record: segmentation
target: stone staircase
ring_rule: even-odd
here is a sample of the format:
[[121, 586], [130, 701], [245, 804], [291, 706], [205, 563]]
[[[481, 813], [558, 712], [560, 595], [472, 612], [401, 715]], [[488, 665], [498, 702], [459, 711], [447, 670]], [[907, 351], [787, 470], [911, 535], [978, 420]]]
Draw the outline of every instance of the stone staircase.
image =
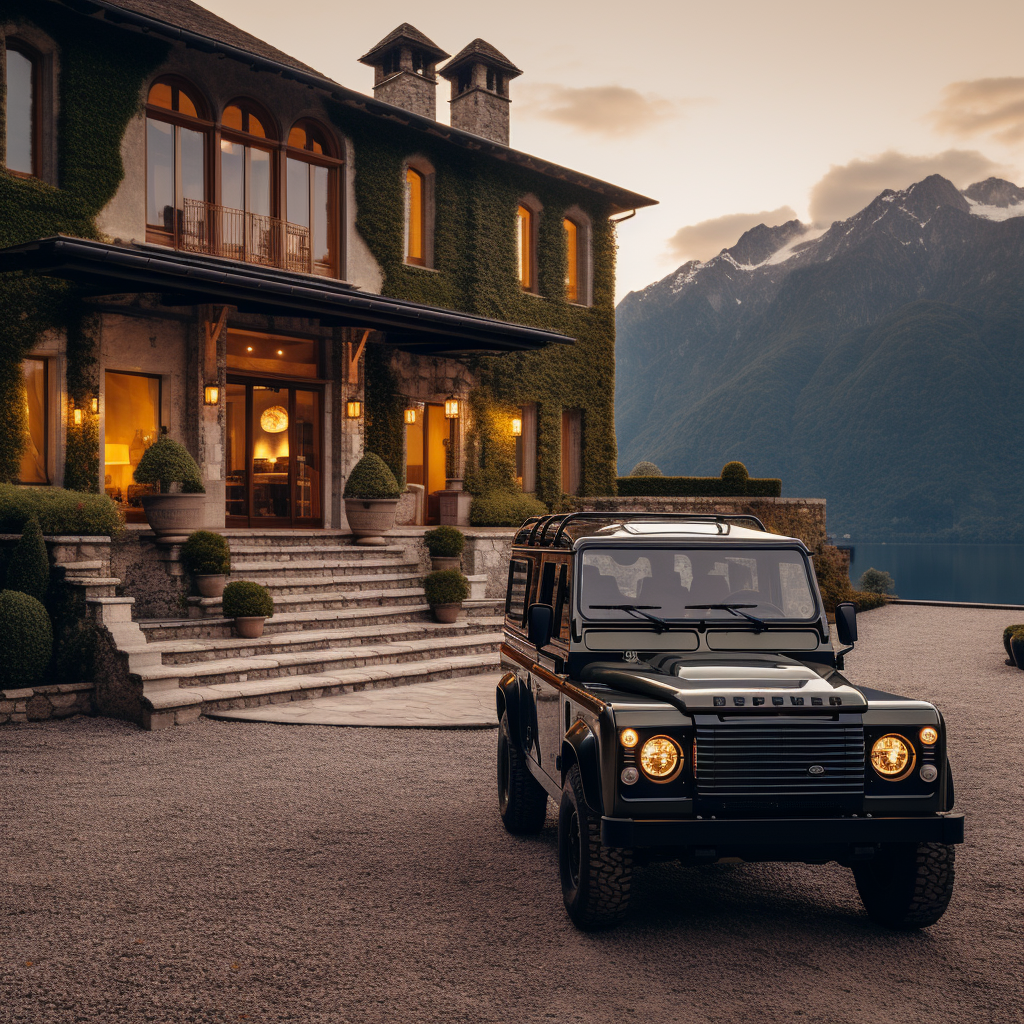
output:
[[276, 613], [266, 621], [264, 635], [255, 641], [234, 636], [231, 620], [221, 617], [219, 599], [189, 598], [189, 619], [129, 621], [131, 598], [90, 595], [129, 660], [131, 679], [142, 683], [142, 726], [154, 730], [193, 721], [206, 711], [245, 708], [385, 686], [393, 686], [497, 670], [502, 608], [499, 600], [466, 601], [462, 618], [450, 626], [433, 622], [422, 589], [423, 571], [401, 546], [363, 547], [352, 544], [349, 535], [330, 531], [226, 531], [232, 554], [232, 579], [255, 580], [271, 589]]

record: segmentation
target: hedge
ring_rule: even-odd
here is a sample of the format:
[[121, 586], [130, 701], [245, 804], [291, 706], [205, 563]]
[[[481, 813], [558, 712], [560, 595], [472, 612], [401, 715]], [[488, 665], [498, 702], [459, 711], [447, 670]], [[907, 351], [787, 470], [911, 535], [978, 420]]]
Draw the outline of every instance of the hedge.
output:
[[37, 516], [33, 515], [27, 520], [20, 539], [14, 549], [7, 564], [5, 589], [26, 594], [41, 602], [45, 602], [49, 586], [50, 570], [48, 554]]
[[639, 477], [617, 477], [618, 496], [623, 497], [720, 497], [744, 496], [753, 497], [781, 497], [782, 479], [768, 478], [747, 478], [742, 489], [731, 479], [716, 477], [648, 476]]
[[530, 495], [519, 492], [504, 492], [500, 491], [480, 495], [473, 498], [470, 513], [470, 523], [474, 526], [506, 526], [519, 527], [526, 519], [535, 516], [548, 514], [548, 509], [542, 502]]
[[114, 536], [121, 532], [123, 525], [122, 513], [117, 505], [105, 495], [91, 494], [52, 487], [30, 487], [0, 483], [0, 533], [21, 533], [30, 517], [35, 515], [45, 536], [65, 535], [88, 536]]

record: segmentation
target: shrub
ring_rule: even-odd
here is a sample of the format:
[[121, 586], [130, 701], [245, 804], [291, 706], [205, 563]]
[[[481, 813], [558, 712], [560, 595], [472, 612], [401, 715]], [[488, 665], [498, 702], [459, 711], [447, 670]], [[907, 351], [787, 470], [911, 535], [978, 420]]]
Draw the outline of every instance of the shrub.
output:
[[343, 497], [374, 500], [399, 498], [402, 491], [393, 472], [379, 456], [369, 451], [354, 466], [346, 482]]
[[123, 518], [119, 507], [106, 495], [82, 493], [54, 487], [29, 487], [0, 483], [0, 533], [20, 533], [31, 516], [36, 515], [43, 535], [116, 536], [123, 528]]
[[728, 496], [781, 497], [782, 485], [781, 480], [776, 478], [747, 478], [744, 482], [735, 478], [709, 477], [697, 477], [653, 476], [639, 477], [617, 477], [617, 492], [620, 497], [724, 497]]
[[824, 545], [814, 553], [813, 564], [819, 587], [826, 611], [833, 612], [838, 603], [848, 601], [854, 604], [858, 612], [865, 611], [884, 605], [887, 599], [886, 595], [854, 590], [848, 576], [848, 562], [839, 549], [830, 545]]
[[229, 583], [225, 588], [222, 600], [223, 615], [228, 618], [249, 617], [269, 617], [273, 615], [274, 604], [270, 591], [265, 587], [253, 581], [240, 580]]
[[548, 509], [543, 503], [531, 495], [518, 492], [497, 491], [478, 495], [473, 499], [470, 511], [470, 523], [475, 526], [508, 526], [517, 527], [530, 517], [548, 514]]
[[894, 588], [894, 581], [889, 573], [872, 568], [865, 571], [862, 575], [859, 583], [861, 590], [871, 593], [880, 594], [890, 594]]
[[636, 464], [630, 474], [631, 477], [654, 476], [663, 476], [662, 472], [657, 465], [649, 461], [643, 460]]
[[53, 634], [50, 620], [45, 608], [36, 598], [20, 592], [5, 590], [0, 593], [0, 679], [3, 688], [13, 689], [33, 685], [43, 676], [50, 662], [53, 650]]
[[1006, 627], [1003, 632], [1003, 644], [1008, 658], [1013, 662], [1013, 657], [1010, 645], [1011, 638], [1015, 633], [1024, 632], [1024, 624], [1014, 624]]
[[741, 494], [746, 493], [746, 485], [749, 478], [749, 474], [744, 464], [738, 461], [731, 461], [724, 466], [720, 474], [722, 481], [731, 487], [736, 488], [734, 493]]
[[426, 576], [424, 582], [424, 589], [427, 601], [430, 606], [461, 603], [469, 596], [469, 586], [467, 578], [460, 572], [454, 569], [434, 571]]
[[21, 537], [13, 551], [7, 564], [5, 585], [6, 589], [29, 595], [41, 602], [45, 602], [49, 584], [50, 568], [47, 550], [37, 516], [32, 514], [24, 526]]
[[200, 530], [190, 534], [181, 550], [182, 562], [190, 575], [227, 575], [230, 571], [230, 551], [228, 543], [224, 537], [215, 532]]
[[465, 538], [461, 531], [454, 527], [445, 524], [425, 533], [423, 540], [431, 557], [457, 557], [461, 555], [465, 544]]
[[133, 475], [135, 482], [143, 484], [159, 484], [161, 494], [167, 494], [174, 483], [180, 484], [183, 493], [204, 493], [205, 489], [202, 483], [199, 468], [185, 447], [167, 436], [160, 436], [144, 453]]

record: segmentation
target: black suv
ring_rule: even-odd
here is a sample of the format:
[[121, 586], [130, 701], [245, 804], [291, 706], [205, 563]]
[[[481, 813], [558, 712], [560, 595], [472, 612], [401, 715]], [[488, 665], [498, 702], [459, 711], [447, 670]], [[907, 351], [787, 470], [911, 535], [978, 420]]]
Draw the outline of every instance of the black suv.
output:
[[768, 533], [757, 518], [742, 516], [572, 514], [528, 520], [514, 538], [510, 564], [501, 655], [504, 673], [497, 688], [499, 810], [506, 829], [515, 834], [537, 833], [544, 824], [548, 796], [559, 802], [558, 853], [564, 904], [577, 927], [590, 928], [618, 922], [627, 910], [634, 864], [657, 859], [696, 864], [727, 860], [833, 862], [851, 866], [866, 912], [876, 921], [904, 930], [931, 925], [945, 912], [953, 887], [955, 844], [963, 842], [963, 814], [955, 813], [943, 717], [933, 704], [851, 684], [840, 672], [856, 636], [855, 610], [851, 604], [836, 608], [837, 654], [806, 546], [800, 540]]

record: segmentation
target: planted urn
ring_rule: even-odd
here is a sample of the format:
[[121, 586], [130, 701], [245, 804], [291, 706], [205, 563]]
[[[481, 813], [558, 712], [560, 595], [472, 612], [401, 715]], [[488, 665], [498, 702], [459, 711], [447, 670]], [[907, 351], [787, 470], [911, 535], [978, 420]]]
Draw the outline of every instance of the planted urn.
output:
[[265, 619], [273, 615], [274, 603], [269, 590], [264, 586], [252, 581], [241, 580], [232, 582], [225, 587], [222, 599], [222, 610], [225, 617], [234, 619], [234, 625], [237, 635], [244, 638], [253, 639], [260, 637], [263, 633]]
[[198, 466], [184, 446], [168, 437], [162, 436], [145, 451], [133, 475], [134, 480], [141, 484], [159, 485], [159, 493], [141, 496], [141, 502], [149, 524], [159, 540], [167, 542], [178, 536], [185, 537], [202, 525], [205, 489]]
[[469, 596], [469, 582], [457, 569], [445, 569], [430, 573], [424, 580], [424, 588], [426, 599], [436, 620], [442, 623], [455, 623], [462, 608], [462, 602]]
[[442, 525], [425, 533], [423, 539], [431, 559], [431, 567], [433, 571], [450, 569], [459, 570], [461, 563], [461, 555], [465, 545], [465, 537], [460, 530], [452, 526]]
[[394, 528], [398, 503], [402, 490], [390, 468], [378, 455], [368, 451], [356, 464], [346, 482], [343, 494], [346, 514], [350, 530], [359, 545], [384, 545], [383, 535]]
[[207, 598], [222, 598], [230, 568], [230, 551], [226, 538], [214, 532], [199, 530], [190, 534], [181, 551], [182, 561], [189, 575], [193, 577], [200, 595]]

